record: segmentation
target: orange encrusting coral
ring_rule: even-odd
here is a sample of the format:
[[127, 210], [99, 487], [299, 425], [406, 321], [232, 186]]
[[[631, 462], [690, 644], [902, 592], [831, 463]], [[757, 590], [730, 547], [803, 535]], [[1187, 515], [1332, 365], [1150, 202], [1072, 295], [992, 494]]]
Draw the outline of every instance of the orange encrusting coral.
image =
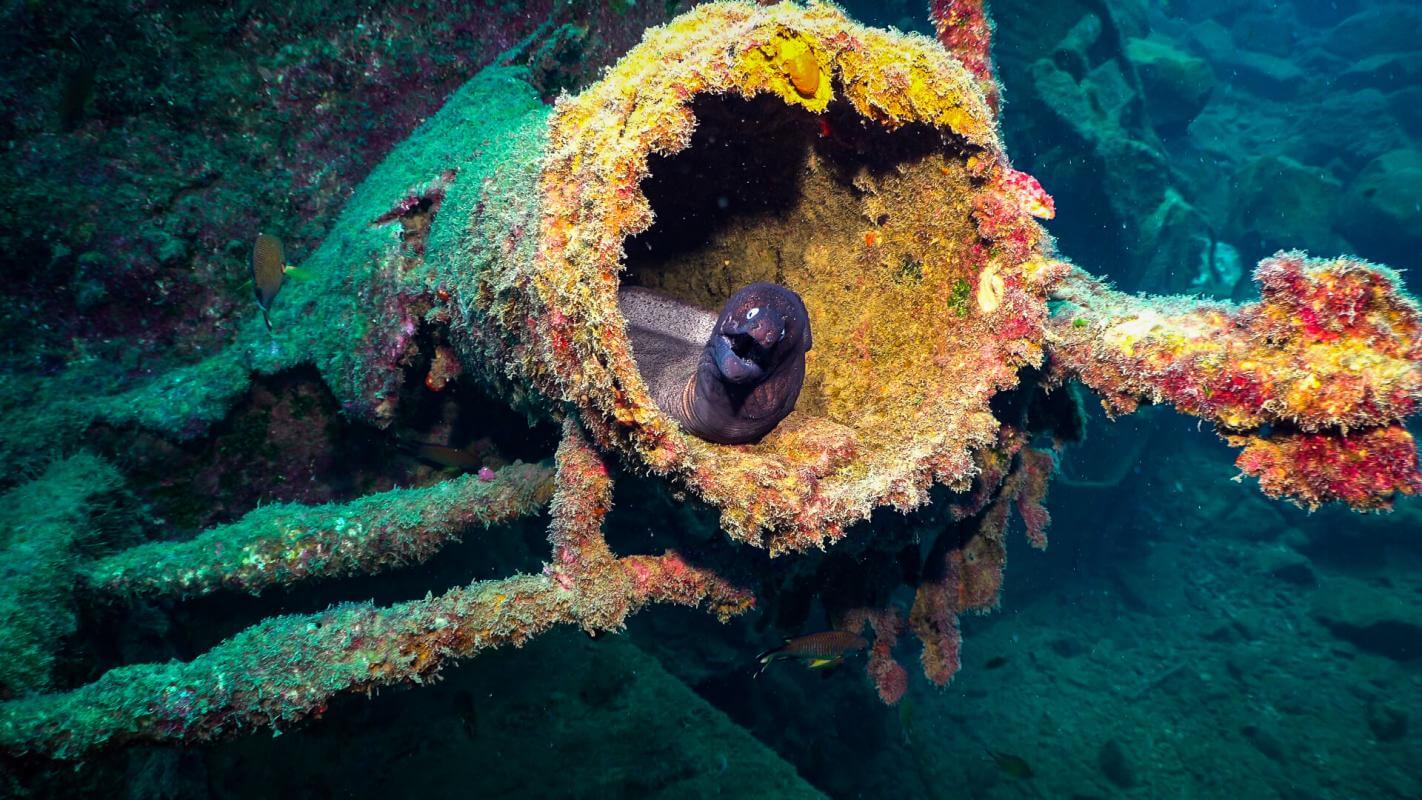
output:
[[1395, 492], [1411, 493], [1416, 487], [1415, 447], [1389, 434], [1390, 447], [1369, 447], [1360, 443], [1416, 412], [1422, 397], [1422, 315], [1391, 270], [1346, 258], [1322, 260], [1291, 251], [1262, 261], [1255, 273], [1262, 299], [1244, 306], [1179, 299], [1146, 300], [1115, 292], [1082, 275], [1071, 280], [1061, 295], [1066, 302], [1052, 321], [1053, 368], [1059, 377], [1074, 377], [1096, 390], [1112, 412], [1131, 412], [1140, 402], [1163, 402], [1216, 423], [1236, 445], [1249, 447], [1240, 464], [1249, 474], [1270, 475], [1261, 485], [1268, 494], [1292, 498], [1309, 507], [1337, 499], [1359, 508], [1386, 507]]

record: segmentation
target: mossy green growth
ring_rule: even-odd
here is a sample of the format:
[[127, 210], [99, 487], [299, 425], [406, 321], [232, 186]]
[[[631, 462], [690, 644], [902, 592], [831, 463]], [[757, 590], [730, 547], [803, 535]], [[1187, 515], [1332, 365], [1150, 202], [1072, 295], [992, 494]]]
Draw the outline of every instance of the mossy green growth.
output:
[[[424, 264], [440, 259], [450, 228], [464, 228], [473, 209], [467, 198], [477, 195], [490, 161], [498, 161], [512, 133], [531, 123], [539, 128], [547, 111], [521, 69], [496, 67], [481, 72], [449, 97], [444, 106], [403, 141], [362, 183], [319, 248], [300, 266], [312, 274], [311, 281], [288, 284], [271, 315], [275, 333], [270, 336], [256, 316], [244, 331], [253, 369], [267, 374], [305, 361], [316, 365], [338, 398], [349, 407], [366, 408], [397, 387], [402, 377], [401, 357], [423, 310], [418, 303], [435, 292], [431, 272]], [[438, 181], [443, 184], [443, 199], [430, 224], [422, 255], [410, 248], [398, 219], [375, 225], [402, 201], [417, 195]]]
[[952, 284], [948, 305], [951, 312], [959, 318], [967, 317], [971, 312], [970, 300], [972, 292], [970, 284], [966, 280], [960, 279]]
[[279, 504], [256, 509], [232, 524], [218, 526], [184, 542], [151, 542], [93, 562], [82, 569], [83, 581], [96, 591], [120, 595], [159, 595], [198, 596], [225, 588], [258, 592], [268, 587], [293, 583], [302, 579], [375, 574], [393, 567], [423, 562], [448, 543], [459, 538], [470, 525], [488, 526], [535, 513], [551, 499], [553, 472], [548, 466], [517, 464], [500, 470], [489, 479], [470, 474], [424, 488], [396, 489], [349, 502], [310, 506]]
[[77, 550], [91, 535], [90, 512], [94, 497], [121, 487], [121, 477], [111, 465], [92, 455], [82, 453], [52, 464], [42, 475], [7, 492], [0, 500], [0, 694], [25, 694], [50, 688], [56, 651], [61, 639], [75, 632], [76, 622], [72, 599], [78, 558]]
[[[331, 694], [419, 679], [445, 658], [468, 657], [483, 649], [523, 641], [552, 626], [572, 621], [568, 594], [557, 595], [543, 576], [518, 576], [458, 588], [443, 595], [377, 608], [371, 603], [340, 604], [320, 613], [272, 617], [239, 633], [191, 661], [132, 665], [112, 669], [93, 682], [67, 692], [34, 695], [0, 703], [0, 748], [13, 753], [35, 752], [58, 758], [76, 758], [99, 746], [142, 740], [192, 743], [262, 726], [279, 730], [325, 708]], [[424, 651], [445, 633], [452, 635], [468, 627], [488, 634], [447, 641], [434, 653]], [[511, 610], [513, 596], [544, 611], [530, 619]]]
[[493, 320], [515, 304], [523, 289], [518, 280], [521, 271], [508, 266], [535, 264], [542, 210], [538, 184], [547, 145], [547, 124], [553, 110], [537, 101], [511, 70], [502, 75], [491, 75], [489, 79], [509, 81], [504, 116], [485, 120], [487, 135], [481, 145], [483, 157], [469, 162], [449, 190], [430, 232], [421, 274], [428, 286], [442, 288], [457, 300], [449, 306], [449, 331], [465, 362], [466, 374], [483, 384], [485, 389], [532, 418], [546, 413], [546, 400], [525, 386], [512, 386], [505, 366], [517, 344], [505, 339]]
[[[367, 418], [383, 398], [393, 394], [403, 376], [402, 359], [422, 313], [419, 298], [432, 294], [437, 275], [461, 274], [492, 240], [455, 242], [467, 228], [485, 178], [512, 149], [522, 149], [521, 165], [538, 162], [547, 110], [519, 68], [490, 67], [451, 94], [444, 106], [391, 152], [357, 188], [320, 246], [298, 265], [311, 279], [287, 282], [271, 309], [269, 332], [254, 303], [247, 321], [225, 348], [200, 361], [172, 369], [135, 388], [117, 391], [115, 379], [87, 380], [101, 370], [72, 369], [73, 377], [0, 397], [14, 411], [0, 435], [0, 455], [33, 463], [37, 452], [74, 443], [92, 423], [134, 425], [183, 438], [199, 434], [224, 417], [233, 403], [248, 387], [253, 373], [272, 374], [304, 364], [314, 364], [346, 408]], [[399, 221], [373, 224], [394, 206], [437, 180], [446, 180], [445, 203], [432, 222], [424, 259], [413, 258]], [[441, 250], [458, 242], [459, 249]]]
[[923, 264], [910, 256], [904, 255], [900, 262], [898, 271], [896, 277], [897, 282], [901, 284], [907, 283], [916, 285], [922, 281], [923, 275]]

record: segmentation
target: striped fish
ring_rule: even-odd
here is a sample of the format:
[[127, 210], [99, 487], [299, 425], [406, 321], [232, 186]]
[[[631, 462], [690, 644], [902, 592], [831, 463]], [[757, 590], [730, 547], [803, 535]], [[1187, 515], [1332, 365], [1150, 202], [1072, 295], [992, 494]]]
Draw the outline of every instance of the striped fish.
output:
[[780, 646], [762, 653], [756, 658], [760, 666], [755, 673], [757, 677], [772, 661], [789, 659], [802, 660], [809, 669], [831, 668], [843, 662], [848, 655], [864, 650], [869, 646], [867, 640], [851, 632], [840, 630], [828, 630], [788, 639]]

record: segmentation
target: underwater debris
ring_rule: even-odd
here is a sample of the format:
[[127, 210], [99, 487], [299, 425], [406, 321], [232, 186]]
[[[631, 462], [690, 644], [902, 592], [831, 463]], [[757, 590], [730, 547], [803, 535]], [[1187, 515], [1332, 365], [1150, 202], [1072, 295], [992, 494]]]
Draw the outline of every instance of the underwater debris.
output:
[[[14, 753], [39, 753], [59, 758], [77, 758], [102, 746], [144, 741], [199, 742], [263, 726], [288, 725], [323, 710], [333, 694], [428, 678], [447, 660], [471, 656], [487, 648], [520, 643], [556, 624], [577, 624], [589, 632], [621, 629], [627, 616], [651, 602], [703, 606], [722, 619], [748, 609], [751, 596], [670, 551], [660, 555], [614, 556], [601, 536], [610, 487], [605, 465], [571, 422], [558, 452], [552, 528], [553, 562], [543, 574], [475, 582], [440, 595], [380, 608], [368, 603], [343, 604], [317, 614], [276, 616], [240, 633], [189, 662], [132, 665], [111, 670], [97, 680], [69, 692], [33, 695], [0, 704], [0, 747]], [[437, 484], [424, 497], [427, 512], [439, 507], [429, 500], [448, 488]]]
[[517, 464], [500, 470], [490, 479], [468, 474], [427, 488], [393, 490], [350, 502], [311, 506], [276, 504], [255, 509], [234, 523], [215, 527], [185, 541], [146, 543], [94, 561], [81, 568], [80, 577], [88, 591], [116, 598], [152, 596], [194, 597], [225, 589], [258, 593], [267, 588], [313, 579], [380, 573], [395, 567], [423, 562], [451, 542], [459, 541], [471, 526], [488, 527], [537, 512], [549, 502], [553, 491], [552, 470], [545, 466]]

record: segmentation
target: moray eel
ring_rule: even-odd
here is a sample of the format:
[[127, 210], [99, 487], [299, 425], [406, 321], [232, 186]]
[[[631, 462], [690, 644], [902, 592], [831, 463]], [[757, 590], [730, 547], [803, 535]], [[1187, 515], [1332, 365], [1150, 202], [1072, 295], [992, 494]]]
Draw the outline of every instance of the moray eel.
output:
[[718, 315], [653, 290], [624, 286], [619, 292], [619, 308], [625, 318], [637, 365], [659, 408], [695, 436], [711, 442], [726, 444], [755, 443], [794, 410], [805, 376], [805, 353], [811, 349], [810, 321], [802, 299], [790, 289], [771, 283], [754, 283], [733, 294]]

